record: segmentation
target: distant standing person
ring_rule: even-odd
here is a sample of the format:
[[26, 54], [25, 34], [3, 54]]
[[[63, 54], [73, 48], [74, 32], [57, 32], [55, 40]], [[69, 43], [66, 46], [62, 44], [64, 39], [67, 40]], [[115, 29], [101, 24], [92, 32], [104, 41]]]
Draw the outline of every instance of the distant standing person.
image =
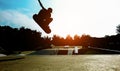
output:
[[75, 54], [78, 54], [78, 47], [76, 46], [75, 45], [74, 50]]
[[38, 0], [39, 3], [42, 8], [38, 14], [39, 15], [35, 14], [34, 13], [33, 18], [38, 25], [47, 33], [49, 33], [47, 34], [51, 33], [51, 31], [49, 27], [49, 24], [52, 22], [53, 18], [51, 18], [52, 8], [45, 9], [41, 2], [39, 1], [41, 0]]

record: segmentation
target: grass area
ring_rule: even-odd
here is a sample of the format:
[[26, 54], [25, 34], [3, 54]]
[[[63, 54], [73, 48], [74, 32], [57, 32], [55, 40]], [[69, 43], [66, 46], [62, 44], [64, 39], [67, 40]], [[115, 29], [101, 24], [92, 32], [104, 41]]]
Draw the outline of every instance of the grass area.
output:
[[120, 69], [120, 56], [118, 55], [36, 55], [32, 56], [26, 56], [26, 58], [25, 59], [10, 61], [6, 61], [0, 62], [0, 71], [119, 71]]
[[25, 58], [25, 56], [23, 55], [7, 55], [9, 56], [4, 56], [0, 57], [0, 61], [4, 61], [13, 60]]
[[20, 54], [24, 54], [27, 55], [36, 51], [24, 51]]

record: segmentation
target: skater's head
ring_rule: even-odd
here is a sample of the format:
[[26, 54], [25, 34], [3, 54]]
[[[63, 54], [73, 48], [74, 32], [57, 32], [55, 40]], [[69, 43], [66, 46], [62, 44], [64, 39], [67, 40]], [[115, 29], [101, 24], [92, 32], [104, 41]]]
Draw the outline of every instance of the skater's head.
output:
[[52, 8], [48, 8], [48, 10], [51, 14], [52, 12]]

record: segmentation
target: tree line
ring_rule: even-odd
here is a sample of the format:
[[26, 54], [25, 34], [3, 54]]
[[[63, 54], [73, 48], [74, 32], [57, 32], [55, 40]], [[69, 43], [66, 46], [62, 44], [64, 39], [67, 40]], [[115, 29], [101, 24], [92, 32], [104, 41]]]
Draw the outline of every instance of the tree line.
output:
[[20, 28], [12, 28], [8, 26], [0, 26], [0, 47], [8, 51], [17, 51], [22, 50], [20, 51], [26, 50], [30, 50], [39, 49], [37, 48], [42, 49], [44, 47], [45, 48], [50, 47], [47, 45], [50, 45], [49, 40], [50, 42], [50, 38], [48, 37], [41, 37], [41, 32], [37, 32], [36, 30], [32, 30], [27, 28], [22, 27]]
[[103, 48], [107, 48], [111, 49], [120, 50], [120, 26], [117, 26], [117, 34], [115, 35], [107, 36], [99, 38], [97, 37], [91, 37], [90, 35], [86, 35], [78, 36], [80, 35], [76, 35], [72, 38], [69, 34], [66, 38], [61, 37], [58, 35], [53, 35], [53, 37], [47, 37], [49, 36], [44, 37], [40, 36], [43, 34], [40, 32], [35, 31], [37, 30], [33, 30], [26, 28], [23, 27], [19, 28], [13, 28], [9, 26], [0, 26], [0, 47], [1, 47], [6, 50], [9, 51], [16, 51], [33, 50], [38, 50], [47, 48], [51, 48], [51, 44], [58, 46], [63, 46], [67, 45], [72, 46], [84, 46], [82, 47], [87, 48], [89, 46]]

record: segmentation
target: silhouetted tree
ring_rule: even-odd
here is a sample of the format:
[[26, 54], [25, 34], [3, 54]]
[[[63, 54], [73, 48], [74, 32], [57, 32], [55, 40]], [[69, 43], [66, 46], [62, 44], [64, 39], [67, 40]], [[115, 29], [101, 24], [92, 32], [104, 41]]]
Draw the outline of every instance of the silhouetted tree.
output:
[[51, 45], [51, 41], [50, 39], [52, 38], [46, 37], [41, 37], [41, 32], [37, 32], [36, 30], [32, 30], [27, 28], [21, 27], [20, 29], [14, 28], [12, 28], [8, 26], [0, 26], [0, 47], [4, 48], [5, 50], [10, 52], [17, 51], [30, 50], [41, 49], [48, 48], [46, 47]]
[[63, 43], [60, 42], [61, 38], [60, 36], [54, 35], [53, 34], [52, 40], [52, 44], [57, 45], [61, 45]]
[[86, 35], [84, 33], [81, 37], [81, 41], [80, 42], [82, 46], [86, 47], [90, 45], [90, 41], [91, 39], [90, 35]]
[[116, 30], [117, 34], [120, 34], [120, 25], [118, 25]]
[[76, 34], [74, 37], [73, 41], [74, 45], [80, 45], [80, 41], [81, 37]]
[[66, 45], [73, 45], [73, 40], [71, 36], [69, 35], [67, 35], [65, 41]]

